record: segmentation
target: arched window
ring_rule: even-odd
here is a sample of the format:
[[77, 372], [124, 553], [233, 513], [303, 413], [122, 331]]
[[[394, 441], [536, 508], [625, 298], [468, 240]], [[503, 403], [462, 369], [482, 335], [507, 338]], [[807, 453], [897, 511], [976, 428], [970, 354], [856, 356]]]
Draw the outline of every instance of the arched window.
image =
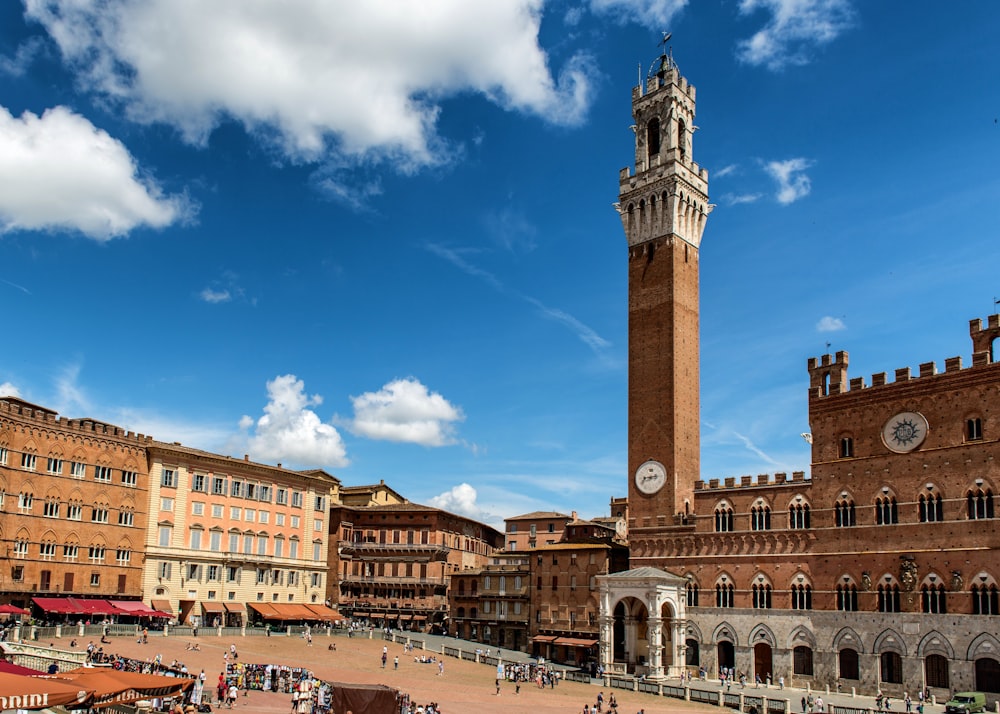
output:
[[719, 583], [716, 587], [716, 607], [725, 608], [730, 608], [734, 607], [734, 589], [732, 583]]
[[982, 433], [982, 423], [981, 418], [969, 418], [966, 423], [966, 439], [969, 441], [980, 440], [983, 438]]
[[890, 683], [902, 684], [902, 676], [902, 659], [899, 653], [895, 652], [883, 652], [880, 656], [880, 664], [881, 674], [880, 681]]
[[801, 645], [795, 647], [793, 651], [793, 673], [797, 675], [809, 676], [813, 676], [813, 652], [811, 648], [806, 646]]
[[692, 607], [697, 607], [699, 598], [699, 589], [697, 584], [689, 580], [686, 587], [686, 605]]
[[842, 585], [838, 584], [836, 589], [837, 593], [837, 609], [841, 611], [857, 611], [858, 607], [857, 590], [855, 584], [846, 584]]
[[751, 508], [751, 526], [752, 530], [769, 530], [771, 526], [771, 514], [769, 506], [755, 506]]
[[979, 691], [995, 693], [1000, 693], [1000, 661], [993, 657], [978, 658], [975, 662], [975, 690]]
[[811, 585], [796, 584], [792, 586], [791, 594], [792, 596], [792, 609], [801, 610], [807, 610], [812, 609], [811, 592]]
[[732, 509], [725, 504], [722, 504], [715, 509], [715, 528], [716, 532], [729, 532], [734, 530], [734, 518]]
[[842, 498], [835, 505], [835, 525], [838, 527], [848, 527], [856, 525], [856, 520], [855, 505], [853, 500]]
[[839, 678], [843, 679], [856, 680], [860, 679], [859, 659], [858, 652], [853, 649], [844, 649], [839, 651], [838, 655], [839, 671]]
[[678, 119], [677, 126], [677, 130], [678, 134], [677, 139], [677, 144], [679, 155], [681, 161], [685, 160], [686, 152], [686, 126], [683, 119]]
[[767, 584], [754, 584], [752, 587], [753, 607], [760, 609], [770, 609], [772, 600], [771, 597], [771, 586]]
[[878, 587], [878, 611], [885, 613], [895, 613], [900, 612], [900, 593], [898, 585], [894, 584], [880, 584]]
[[898, 509], [896, 500], [894, 496], [885, 495], [885, 496], [876, 498], [875, 506], [876, 525], [886, 525], [898, 523]]
[[922, 612], [926, 613], [943, 614], [947, 613], [947, 601], [946, 590], [943, 584], [932, 584], [928, 585], [924, 585], [921, 590], [922, 598], [921, 597]]
[[653, 118], [648, 122], [646, 131], [647, 139], [648, 157], [652, 157], [660, 153], [661, 140], [660, 123], [658, 118]]
[[807, 529], [811, 527], [810, 518], [810, 508], [809, 504], [801, 504], [797, 503], [789, 506], [789, 527], [793, 529]]
[[994, 506], [992, 490], [987, 489], [978, 488], [967, 492], [967, 507], [969, 519], [977, 519], [994, 518]]
[[929, 494], [925, 495], [921, 494], [918, 499], [919, 507], [919, 518], [920, 522], [938, 522], [943, 521], [943, 503], [940, 494]]
[[937, 654], [930, 654], [925, 659], [925, 678], [927, 687], [932, 687], [946, 689], [950, 688], [949, 665], [948, 659], [945, 656]]
[[840, 458], [850, 458], [854, 456], [853, 438], [849, 437], [845, 437], [840, 440], [840, 447], [839, 452]]
[[998, 598], [998, 590], [995, 583], [990, 583], [988, 586], [985, 582], [980, 585], [972, 585], [970, 589], [972, 597], [973, 614], [990, 615], [996, 615], [1000, 614], [1000, 598]]

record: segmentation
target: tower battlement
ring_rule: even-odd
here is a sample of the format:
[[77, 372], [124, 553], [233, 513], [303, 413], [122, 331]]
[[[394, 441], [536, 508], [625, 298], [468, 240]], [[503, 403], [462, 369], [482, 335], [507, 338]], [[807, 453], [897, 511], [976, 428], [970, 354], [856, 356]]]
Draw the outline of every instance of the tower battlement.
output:
[[747, 488], [754, 488], [762, 486], [780, 485], [788, 483], [801, 483], [806, 481], [804, 471], [796, 471], [791, 473], [791, 480], [786, 472], [778, 472], [774, 474], [758, 474], [755, 479], [750, 475], [742, 475], [737, 483], [737, 477], [727, 477], [721, 480], [717, 478], [706, 481], [702, 480], [696, 481], [694, 485], [695, 491], [717, 490]]
[[[952, 374], [963, 370], [962, 358], [958, 356], [946, 358], [944, 373], [939, 373], [935, 361], [921, 363], [914, 377], [910, 366], [894, 369], [894, 381], [889, 381], [886, 371], [872, 374], [869, 385], [865, 383], [864, 377], [848, 378], [848, 352], [839, 350], [834, 356], [826, 354], [818, 358], [808, 358], [807, 366], [810, 375], [809, 398], [816, 399], [868, 388], [913, 381], [941, 374]], [[1000, 338], [1000, 314], [989, 315], [985, 329], [981, 319], [970, 320], [970, 335], [973, 343], [972, 368], [996, 363], [992, 349], [994, 341]]]
[[152, 437], [126, 430], [118, 426], [92, 419], [70, 419], [59, 416], [57, 412], [14, 397], [0, 397], [0, 416], [7, 414], [21, 421], [27, 421], [43, 427], [110, 437], [120, 440], [133, 442], [137, 445], [146, 445], [152, 441]]

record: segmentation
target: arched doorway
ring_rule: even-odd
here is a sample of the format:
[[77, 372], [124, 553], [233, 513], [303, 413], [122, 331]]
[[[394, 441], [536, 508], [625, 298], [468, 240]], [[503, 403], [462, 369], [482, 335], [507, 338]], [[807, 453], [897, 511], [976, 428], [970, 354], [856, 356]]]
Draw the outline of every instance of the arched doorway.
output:
[[766, 642], [760, 642], [754, 645], [754, 674], [760, 677], [761, 681], [765, 681], [772, 673], [772, 648], [770, 644]]
[[1000, 662], [992, 658], [981, 658], [976, 660], [975, 665], [975, 669], [976, 691], [995, 693], [1000, 693]]
[[735, 669], [735, 649], [734, 644], [730, 641], [727, 640], [718, 642], [717, 649], [718, 665], [720, 669]]
[[648, 665], [650, 657], [650, 647], [648, 627], [648, 610], [643, 602], [633, 597], [627, 597], [618, 602], [614, 610], [613, 632], [614, 642], [614, 663], [623, 665], [626, 671], [635, 673], [637, 666], [640, 673], [644, 673], [644, 668]]
[[685, 642], [686, 665], [689, 667], [700, 667], [700, 646], [699, 641], [693, 638], [687, 638]]

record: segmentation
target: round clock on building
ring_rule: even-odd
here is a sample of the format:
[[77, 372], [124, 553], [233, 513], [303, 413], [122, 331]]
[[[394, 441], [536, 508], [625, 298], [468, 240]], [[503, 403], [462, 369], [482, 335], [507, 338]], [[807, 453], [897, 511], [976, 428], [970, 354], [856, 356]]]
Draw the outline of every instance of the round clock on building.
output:
[[928, 432], [928, 422], [924, 416], [915, 412], [903, 412], [895, 415], [886, 422], [882, 430], [882, 439], [889, 450], [895, 453], [907, 453], [916, 449], [922, 444]]
[[637, 489], [644, 494], [650, 495], [659, 491], [664, 485], [666, 481], [666, 469], [662, 464], [654, 460], [648, 460], [637, 469], [635, 475], [635, 484]]

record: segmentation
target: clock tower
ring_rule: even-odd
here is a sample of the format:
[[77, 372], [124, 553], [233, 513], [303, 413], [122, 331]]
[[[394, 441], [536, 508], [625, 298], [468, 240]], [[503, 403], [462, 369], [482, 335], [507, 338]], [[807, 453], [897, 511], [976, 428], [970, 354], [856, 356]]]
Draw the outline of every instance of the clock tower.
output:
[[630, 529], [680, 524], [693, 505], [693, 485], [700, 476], [699, 326], [699, 246], [708, 214], [707, 173], [692, 158], [696, 90], [682, 77], [669, 52], [656, 59], [644, 86], [633, 87], [632, 100], [635, 140], [635, 170], [621, 169], [618, 207], [628, 244], [628, 449]]

